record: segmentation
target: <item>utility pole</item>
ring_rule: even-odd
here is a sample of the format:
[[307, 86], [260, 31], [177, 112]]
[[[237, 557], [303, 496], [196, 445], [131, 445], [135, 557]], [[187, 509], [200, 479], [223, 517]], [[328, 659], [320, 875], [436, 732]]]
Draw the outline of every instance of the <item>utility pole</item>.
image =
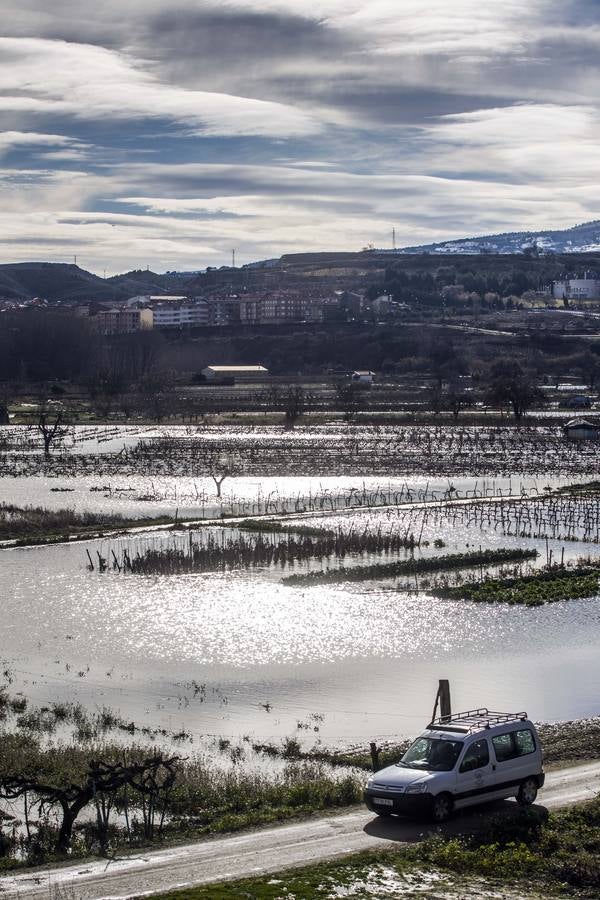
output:
[[396, 248], [396, 236], [395, 227], [393, 227], [392, 232], [392, 248], [395, 252]]
[[77, 255], [74, 255], [74, 265], [77, 266]]
[[235, 249], [233, 249], [232, 252], [232, 268], [235, 268]]

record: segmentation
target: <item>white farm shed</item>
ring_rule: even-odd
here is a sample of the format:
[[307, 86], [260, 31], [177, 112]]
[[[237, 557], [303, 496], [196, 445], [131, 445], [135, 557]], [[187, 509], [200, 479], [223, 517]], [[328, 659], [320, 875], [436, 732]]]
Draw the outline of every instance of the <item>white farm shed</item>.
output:
[[600, 425], [583, 418], [577, 418], [569, 421], [564, 427], [565, 438], [572, 440], [600, 440]]
[[223, 379], [234, 379], [237, 381], [248, 381], [261, 380], [265, 378], [269, 375], [268, 369], [260, 365], [241, 366], [223, 365], [211, 365], [201, 370], [201, 373], [207, 381], [217, 381]]
[[352, 381], [364, 384], [372, 384], [375, 377], [375, 373], [371, 371], [365, 370], [357, 370], [352, 373]]

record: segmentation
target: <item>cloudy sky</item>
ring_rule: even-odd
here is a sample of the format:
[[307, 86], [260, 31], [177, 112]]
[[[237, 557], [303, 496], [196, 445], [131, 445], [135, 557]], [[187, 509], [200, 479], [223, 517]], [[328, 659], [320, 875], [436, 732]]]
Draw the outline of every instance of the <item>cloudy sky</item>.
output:
[[199, 268], [227, 263], [235, 246], [239, 263], [295, 251], [390, 246], [393, 225], [400, 245], [524, 228], [563, 227], [600, 217], [600, 13], [597, 0], [342, 0], [113, 0], [2, 0], [0, 51], [0, 262], [34, 259], [72, 261], [101, 274], [148, 266], [155, 270]]

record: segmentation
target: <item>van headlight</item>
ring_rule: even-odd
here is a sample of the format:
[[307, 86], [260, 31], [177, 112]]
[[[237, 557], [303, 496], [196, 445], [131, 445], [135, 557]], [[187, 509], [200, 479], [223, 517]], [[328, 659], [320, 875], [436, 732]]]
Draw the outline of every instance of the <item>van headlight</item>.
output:
[[365, 789], [371, 787], [372, 784], [374, 780], [373, 776], [370, 776], [367, 780], [364, 786]]
[[416, 794], [423, 793], [427, 792], [427, 784], [416, 784], [407, 786], [404, 793], [412, 794]]

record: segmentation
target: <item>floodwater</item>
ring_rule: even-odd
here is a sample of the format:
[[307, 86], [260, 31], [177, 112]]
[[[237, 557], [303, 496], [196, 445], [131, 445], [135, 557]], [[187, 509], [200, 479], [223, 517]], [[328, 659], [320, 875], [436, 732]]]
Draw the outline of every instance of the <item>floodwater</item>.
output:
[[[430, 715], [438, 678], [450, 677], [455, 709], [479, 706], [526, 711], [537, 720], [567, 719], [597, 714], [600, 694], [600, 601], [596, 598], [529, 609], [443, 600], [401, 589], [393, 582], [293, 587], [279, 583], [288, 570], [259, 570], [161, 577], [89, 572], [85, 549], [108, 556], [126, 544], [129, 550], [181, 540], [174, 535], [142, 536], [55, 546], [3, 550], [0, 557], [0, 594], [3, 614], [0, 659], [15, 675], [12, 691], [21, 690], [39, 705], [59, 699], [78, 700], [93, 710], [107, 705], [140, 725], [190, 731], [196, 744], [210, 736], [271, 740], [294, 734], [306, 743], [347, 744], [412, 735]], [[480, 546], [542, 546], [542, 541], [487, 535], [461, 527], [436, 526], [423, 539], [445, 538], [444, 554]], [[387, 511], [356, 513], [357, 521], [390, 524]], [[597, 545], [566, 544], [565, 558], [597, 552]], [[556, 559], [563, 544], [550, 541]]]
[[[578, 600], [531, 609], [440, 600], [395, 581], [294, 587], [280, 583], [290, 569], [260, 569], [162, 577], [89, 572], [87, 554], [107, 557], [183, 540], [175, 534], [157, 533], [55, 546], [0, 550], [0, 662], [14, 680], [11, 689], [42, 705], [58, 700], [80, 701], [92, 711], [107, 706], [143, 727], [188, 731], [196, 744], [217, 736], [268, 741], [294, 735], [306, 744], [350, 744], [408, 736], [420, 729], [431, 713], [438, 678], [450, 678], [455, 709], [481, 706], [526, 711], [537, 720], [571, 719], [600, 713], [600, 599]], [[333, 497], [363, 492], [410, 490], [412, 500], [442, 498], [450, 486], [447, 478], [232, 478], [224, 483], [222, 505], [217, 504], [211, 480], [179, 476], [106, 478], [90, 476], [70, 478], [0, 478], [1, 501], [144, 517], [164, 514], [209, 517], [242, 501], [250, 514], [269, 498], [279, 507], [298, 498]], [[544, 562], [547, 546], [540, 540], [508, 537], [453, 522], [425, 525], [423, 554], [433, 553], [433, 538], [443, 538], [446, 554], [487, 546], [529, 546], [539, 548]], [[579, 479], [548, 477], [542, 472], [539, 477], [452, 478], [452, 489], [461, 496], [543, 494], [544, 488]], [[74, 450], [110, 454], [157, 429], [80, 429]], [[396, 522], [394, 511], [381, 509], [310, 517], [313, 524], [391, 528]], [[555, 559], [598, 554], [597, 544], [548, 542]]]

